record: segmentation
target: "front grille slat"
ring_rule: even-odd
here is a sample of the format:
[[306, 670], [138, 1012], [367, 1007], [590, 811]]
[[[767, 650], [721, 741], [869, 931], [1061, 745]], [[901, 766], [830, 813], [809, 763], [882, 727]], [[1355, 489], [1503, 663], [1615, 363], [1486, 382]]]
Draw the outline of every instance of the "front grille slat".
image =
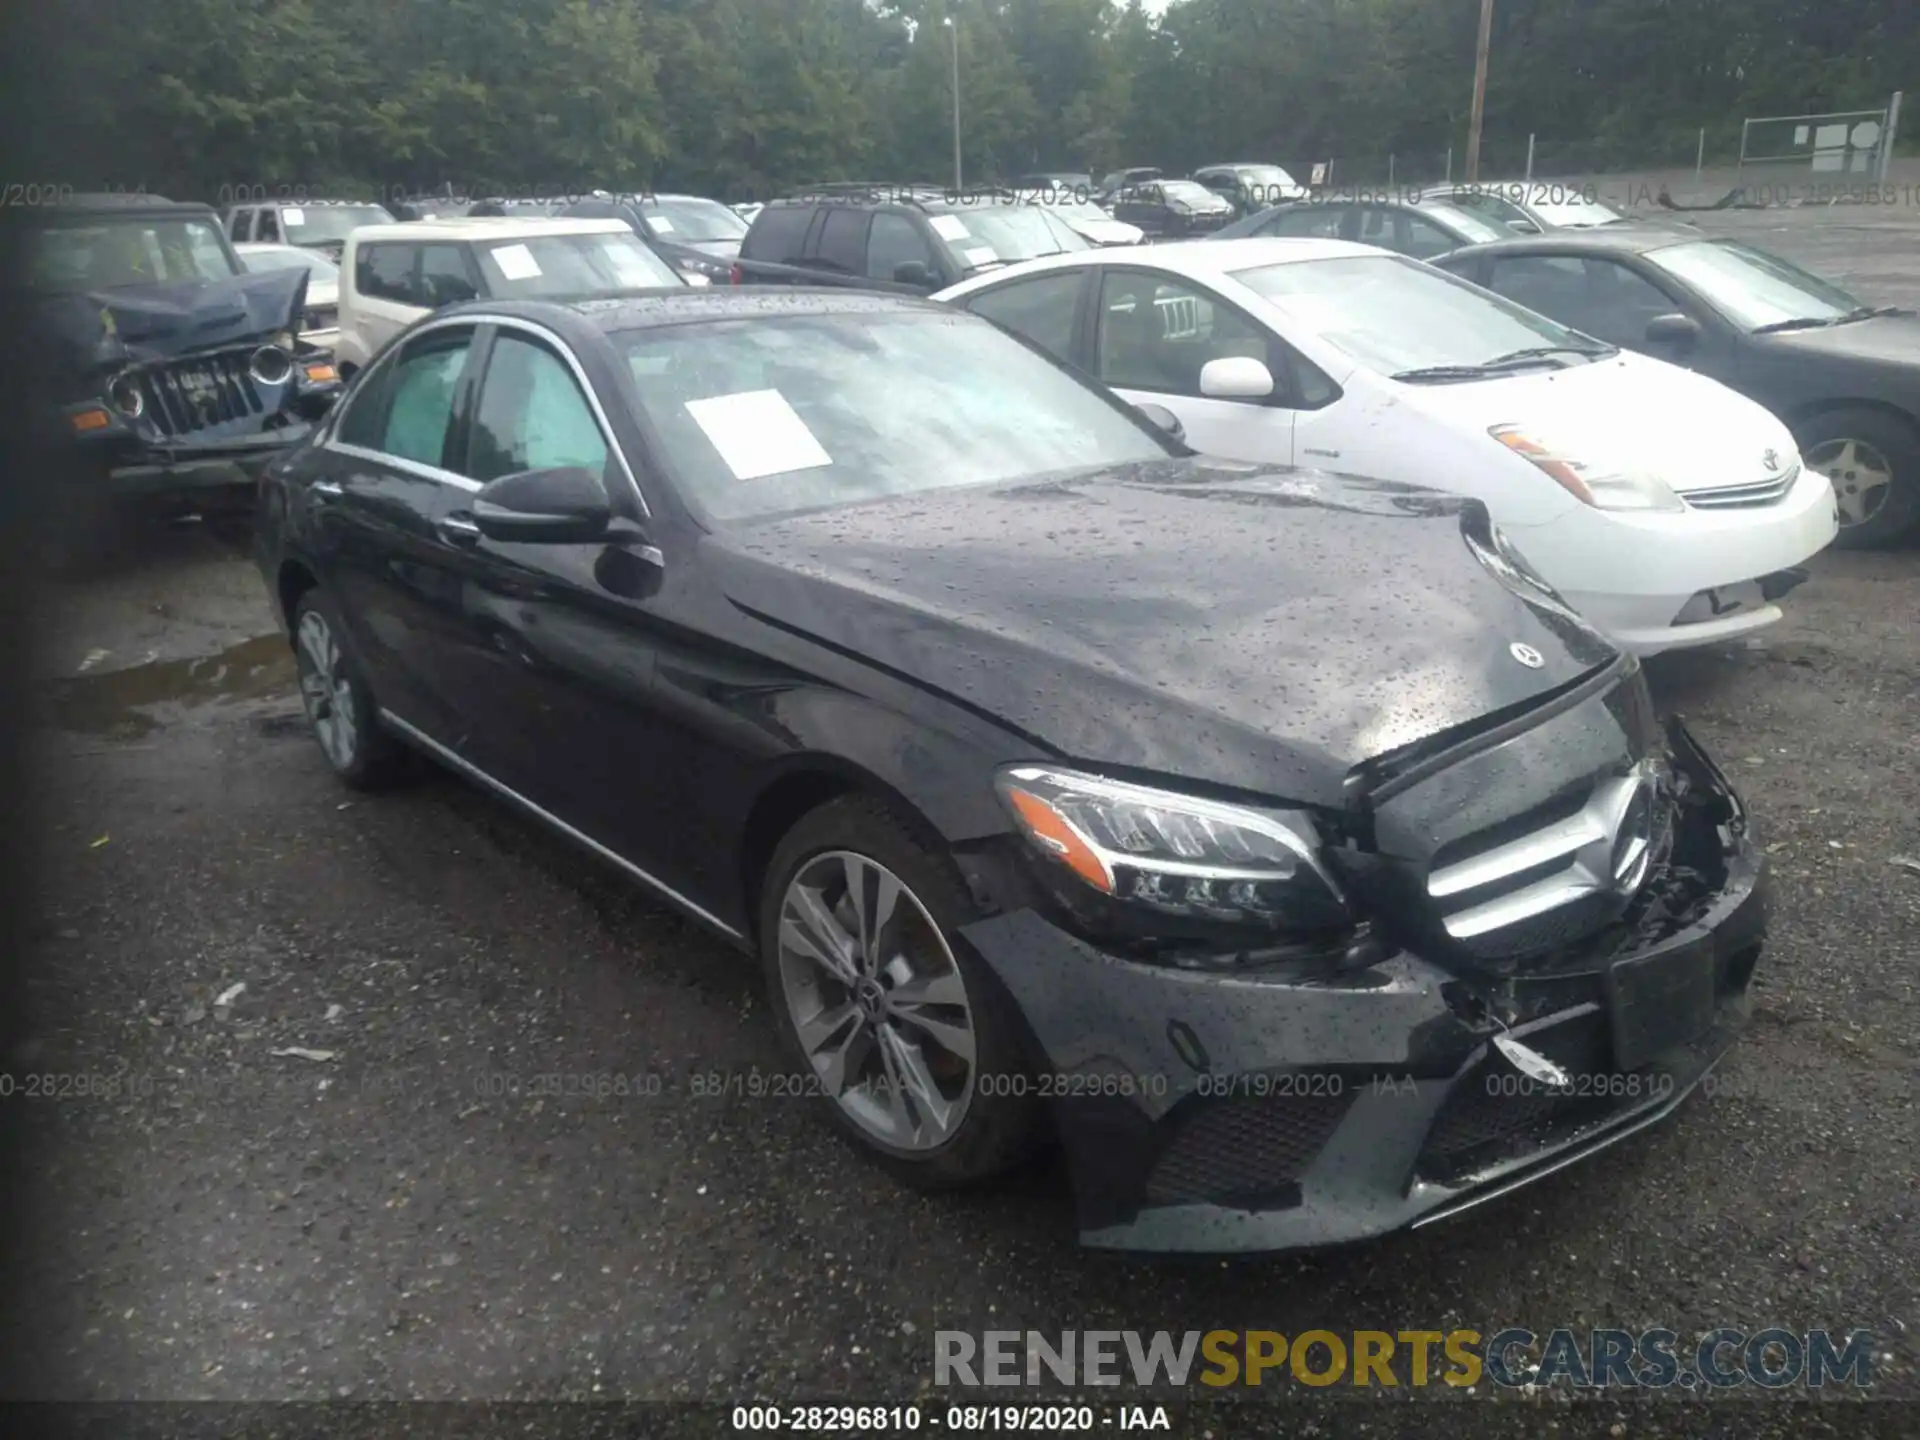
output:
[[[225, 353], [172, 363], [146, 371], [141, 381], [155, 427], [170, 438], [263, 412], [263, 404], [249, 372], [245, 354]], [[203, 377], [207, 383], [198, 400], [183, 378], [190, 374]]]
[[1796, 465], [1779, 477], [1749, 484], [1706, 490], [1680, 492], [1682, 498], [1691, 508], [1712, 509], [1760, 507], [1778, 502], [1790, 492], [1800, 476], [1800, 467]]

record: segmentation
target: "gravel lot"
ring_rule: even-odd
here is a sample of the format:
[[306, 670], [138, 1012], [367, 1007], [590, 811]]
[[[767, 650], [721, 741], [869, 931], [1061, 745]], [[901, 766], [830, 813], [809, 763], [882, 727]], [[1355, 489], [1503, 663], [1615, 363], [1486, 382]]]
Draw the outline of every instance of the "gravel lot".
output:
[[[1821, 556], [1783, 626], [1736, 650], [1670, 657], [1652, 668], [1661, 701], [1687, 715], [1744, 789], [1777, 869], [1779, 907], [1750, 1031], [1724, 1067], [1722, 1087], [1649, 1135], [1449, 1224], [1355, 1251], [1253, 1262], [1173, 1262], [1080, 1253], [1062, 1175], [1045, 1169], [990, 1195], [933, 1200], [904, 1193], [850, 1156], [795, 1100], [695, 1099], [693, 1076], [782, 1067], [750, 967], [598, 866], [455, 780], [438, 776], [374, 801], [340, 790], [304, 730], [258, 580], [238, 545], [187, 527], [148, 535], [141, 558], [49, 594], [43, 628], [45, 877], [33, 959], [34, 1037], [11, 1068], [66, 1077], [137, 1076], [136, 1095], [8, 1099], [28, 1109], [36, 1208], [3, 1344], [9, 1397], [86, 1399], [928, 1399], [936, 1329], [1496, 1328], [1873, 1329], [1880, 1404], [1734, 1405], [1738, 1434], [1911, 1433], [1920, 1419], [1920, 1196], [1917, 1192], [1920, 872], [1891, 863], [1920, 849], [1920, 552]], [[1835, 209], [1714, 215], [1713, 229], [1750, 237], [1835, 275], [1873, 301], [1920, 303], [1914, 214]], [[1610, 1397], [1550, 1422], [1617, 1435], [1704, 1433], [1679, 1403]], [[531, 1098], [501, 1091], [538, 1074], [657, 1078], [660, 1094]], [[1421, 1433], [1489, 1433], [1490, 1410], [1422, 1394]], [[1321, 1424], [1328, 1434], [1410, 1432], [1403, 1412], [1355, 1408]], [[1225, 1414], [1186, 1417], [1195, 1435], [1271, 1430]], [[1523, 1401], [1500, 1407], [1518, 1433], [1547, 1433], [1548, 1419]]]

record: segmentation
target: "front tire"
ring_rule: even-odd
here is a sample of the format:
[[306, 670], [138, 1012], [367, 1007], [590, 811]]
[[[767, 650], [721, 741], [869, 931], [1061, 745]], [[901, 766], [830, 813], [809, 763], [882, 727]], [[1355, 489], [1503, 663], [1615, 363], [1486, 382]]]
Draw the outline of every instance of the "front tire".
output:
[[1805, 466], [1830, 478], [1839, 508], [1840, 528], [1835, 545], [1846, 548], [1869, 548], [1891, 544], [1920, 524], [1920, 433], [1900, 417], [1866, 407], [1850, 407], [1820, 413], [1802, 424], [1796, 434]]
[[360, 673], [340, 642], [343, 631], [336, 607], [323, 591], [311, 588], [296, 603], [290, 620], [302, 701], [314, 736], [334, 773], [351, 788], [365, 791], [380, 788], [396, 779], [404, 758], [395, 739], [379, 725], [377, 707]]
[[801, 1077], [817, 1088], [833, 1125], [896, 1177], [919, 1188], [944, 1189], [978, 1183], [1007, 1172], [1033, 1153], [1044, 1134], [1039, 1102], [1027, 1084], [1021, 1022], [1011, 999], [956, 932], [975, 912], [950, 861], [923, 844], [886, 806], [864, 796], [832, 801], [804, 817], [780, 843], [769, 865], [760, 902], [760, 945], [771, 1008]]

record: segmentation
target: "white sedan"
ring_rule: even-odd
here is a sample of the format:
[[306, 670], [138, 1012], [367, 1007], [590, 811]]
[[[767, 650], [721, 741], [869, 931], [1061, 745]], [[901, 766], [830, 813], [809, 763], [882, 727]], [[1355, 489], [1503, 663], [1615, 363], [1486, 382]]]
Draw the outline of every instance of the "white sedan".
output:
[[339, 267], [318, 252], [283, 243], [242, 243], [233, 247], [249, 272], [304, 267], [309, 271], [309, 279], [301, 336], [305, 341], [331, 352], [339, 339], [338, 320]]
[[992, 319], [1112, 387], [1123, 399], [1172, 411], [1193, 449], [1231, 458], [1330, 470], [1445, 489], [1482, 499], [1514, 547], [1572, 605], [1624, 647], [1642, 654], [1731, 639], [1779, 620], [1779, 599], [1806, 576], [1800, 565], [1834, 539], [1838, 522], [1830, 481], [1802, 465], [1791, 433], [1761, 406], [1696, 373], [1608, 346], [1419, 262], [1341, 241], [1259, 238], [1076, 252], [989, 272], [936, 296]]

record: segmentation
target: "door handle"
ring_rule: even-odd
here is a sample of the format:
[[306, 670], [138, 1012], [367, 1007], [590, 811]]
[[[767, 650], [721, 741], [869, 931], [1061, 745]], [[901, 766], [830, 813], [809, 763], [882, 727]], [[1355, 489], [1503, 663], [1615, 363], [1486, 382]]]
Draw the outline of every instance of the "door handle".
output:
[[460, 511], [440, 517], [435, 523], [436, 532], [450, 544], [465, 547], [471, 547], [477, 544], [481, 538], [480, 528], [470, 516]]
[[331, 480], [316, 480], [309, 487], [310, 494], [320, 503], [343, 497], [345, 489], [340, 482]]

